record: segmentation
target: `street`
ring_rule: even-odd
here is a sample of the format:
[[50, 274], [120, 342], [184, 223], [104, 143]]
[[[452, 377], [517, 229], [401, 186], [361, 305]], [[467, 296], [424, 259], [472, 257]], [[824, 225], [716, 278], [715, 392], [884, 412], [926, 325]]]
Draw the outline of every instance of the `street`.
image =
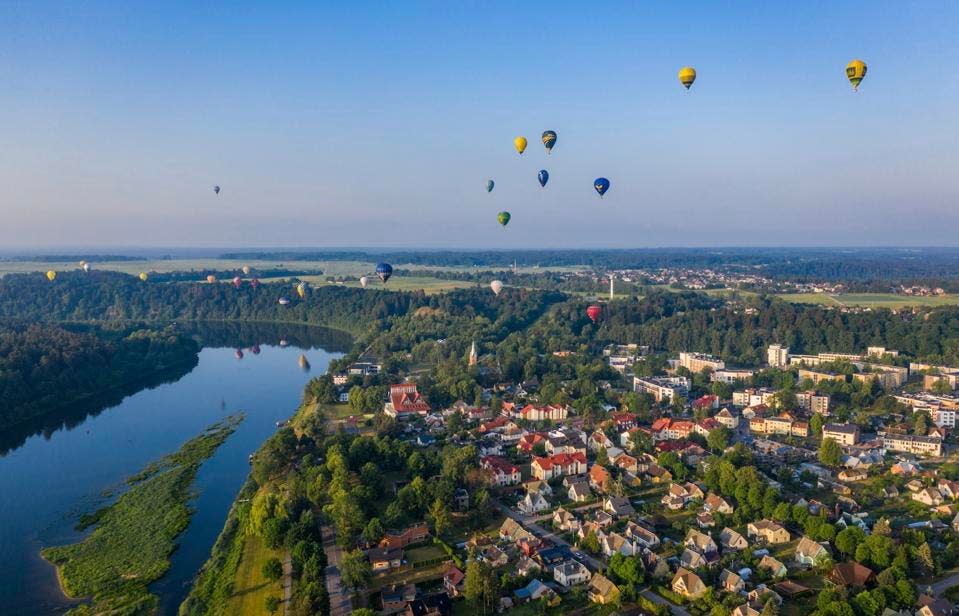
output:
[[[549, 541], [558, 546], [566, 546], [572, 550], [576, 549], [561, 537], [552, 532], [545, 529], [535, 522], [537, 518], [533, 517], [525, 516], [513, 510], [496, 499], [496, 504], [503, 514], [520, 523], [528, 530], [538, 537]], [[605, 564], [601, 561], [594, 558], [584, 553], [584, 562], [592, 571], [599, 571], [605, 569]]]
[[340, 577], [339, 565], [341, 561], [342, 549], [335, 543], [335, 535], [332, 527], [323, 526], [321, 530], [323, 538], [323, 544], [328, 562], [326, 570], [326, 585], [330, 600], [331, 616], [343, 616], [352, 613], [352, 605], [349, 593], [344, 589]]

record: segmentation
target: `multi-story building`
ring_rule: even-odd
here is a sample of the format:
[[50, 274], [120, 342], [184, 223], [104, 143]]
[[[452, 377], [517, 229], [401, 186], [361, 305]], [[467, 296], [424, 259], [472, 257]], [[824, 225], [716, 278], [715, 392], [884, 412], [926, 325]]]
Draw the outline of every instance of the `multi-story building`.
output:
[[517, 418], [532, 422], [551, 421], [564, 421], [568, 416], [568, 406], [564, 405], [538, 405], [528, 404], [517, 412]]
[[941, 408], [933, 411], [932, 418], [935, 424], [940, 427], [944, 427], [952, 429], [956, 428], [956, 420], [957, 410]]
[[807, 422], [797, 421], [791, 416], [786, 413], [780, 416], [767, 418], [757, 417], [750, 419], [749, 423], [749, 427], [751, 431], [762, 434], [807, 437], [809, 428]]
[[750, 369], [724, 368], [724, 369], [714, 371], [711, 375], [711, 380], [722, 382], [728, 384], [734, 384], [738, 381], [744, 381], [752, 377], [757, 371]]
[[923, 385], [923, 389], [927, 391], [933, 391], [939, 382], [945, 382], [949, 389], [954, 390], [959, 389], [959, 372], [951, 373], [930, 374], [924, 375]]
[[805, 391], [796, 394], [798, 404], [799, 408], [804, 410], [811, 414], [818, 413], [823, 416], [829, 416], [829, 405], [830, 399], [828, 395], [821, 395], [814, 391]]
[[771, 367], [784, 368], [789, 364], [789, 348], [778, 344], [771, 344], [767, 349], [767, 362]]
[[942, 440], [938, 437], [892, 434], [887, 433], [882, 439], [883, 447], [884, 451], [902, 452], [911, 453], [917, 455], [937, 456], [942, 456]]
[[818, 371], [807, 369], [799, 369], [798, 374], [799, 381], [809, 378], [814, 384], [822, 381], [846, 381], [845, 375], [840, 373], [826, 372]]
[[858, 426], [854, 424], [824, 424], [822, 438], [831, 438], [839, 444], [845, 446], [849, 446], [856, 445], [859, 441], [860, 431]]
[[521, 473], [519, 468], [508, 461], [502, 458], [495, 456], [486, 456], [481, 459], [481, 467], [488, 473], [488, 480], [490, 484], [502, 487], [502, 486], [517, 485], [521, 482]]
[[718, 358], [707, 354], [688, 352], [681, 352], [679, 355], [679, 365], [694, 373], [702, 372], [704, 369], [712, 372], [718, 370], [723, 370], [725, 367], [725, 362]]
[[415, 382], [390, 385], [390, 396], [384, 407], [384, 413], [388, 416], [398, 419], [405, 419], [417, 416], [425, 416], [431, 411], [430, 406], [425, 397], [419, 394]]
[[878, 376], [880, 384], [884, 389], [894, 389], [902, 386], [908, 380], [909, 374], [909, 369], [905, 367], [893, 366], [864, 362], [852, 362], [861, 372], [854, 377], [860, 380], [868, 380], [870, 376]]
[[648, 393], [652, 395], [657, 402], [667, 401], [671, 401], [674, 396], [685, 396], [689, 388], [689, 380], [685, 377], [634, 377], [633, 388], [636, 393]]
[[748, 388], [743, 391], [733, 393], [733, 401], [734, 405], [744, 407], [755, 406], [761, 404], [770, 404], [776, 392], [775, 390], [768, 388]]
[[531, 471], [535, 478], [543, 481], [547, 481], [554, 478], [585, 473], [587, 469], [587, 460], [584, 454], [578, 452], [571, 454], [558, 454], [547, 457], [534, 457], [531, 466]]

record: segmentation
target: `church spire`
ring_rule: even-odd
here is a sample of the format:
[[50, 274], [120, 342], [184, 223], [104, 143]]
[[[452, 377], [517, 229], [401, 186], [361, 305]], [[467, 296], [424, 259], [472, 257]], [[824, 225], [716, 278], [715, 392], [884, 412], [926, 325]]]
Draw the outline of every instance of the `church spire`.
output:
[[469, 365], [472, 366], [476, 365], [478, 360], [478, 356], [475, 343], [475, 339], [471, 345], [469, 356]]

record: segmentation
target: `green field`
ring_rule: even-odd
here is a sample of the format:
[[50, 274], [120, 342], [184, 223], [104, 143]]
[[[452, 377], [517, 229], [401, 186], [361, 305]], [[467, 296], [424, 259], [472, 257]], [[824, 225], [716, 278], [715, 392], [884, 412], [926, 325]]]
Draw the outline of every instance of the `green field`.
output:
[[876, 308], [905, 308], [917, 306], [935, 307], [940, 306], [959, 305], [959, 294], [949, 294], [941, 296], [926, 297], [922, 296], [909, 296], [881, 293], [838, 294], [834, 295], [811, 293], [804, 294], [783, 294], [776, 296], [784, 300], [794, 303], [840, 306], [852, 306]]
[[282, 587], [280, 582], [274, 583], [263, 577], [261, 570], [264, 563], [273, 556], [282, 559], [281, 552], [266, 548], [261, 538], [252, 533], [245, 536], [242, 557], [233, 583], [233, 593], [227, 603], [225, 613], [240, 615], [259, 616], [266, 613], [265, 606], [266, 597], [275, 596], [282, 599], [283, 595]]

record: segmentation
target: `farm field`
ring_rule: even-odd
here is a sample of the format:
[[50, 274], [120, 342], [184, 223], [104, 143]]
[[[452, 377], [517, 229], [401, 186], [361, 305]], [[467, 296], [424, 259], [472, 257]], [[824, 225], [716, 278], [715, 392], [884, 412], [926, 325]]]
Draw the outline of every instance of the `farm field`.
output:
[[930, 307], [954, 305], [959, 305], [959, 294], [949, 294], [941, 296], [908, 296], [883, 293], [866, 293], [833, 295], [812, 293], [805, 294], [783, 294], [776, 296], [792, 303], [799, 303], [841, 306], [855, 306], [875, 308], [904, 308], [916, 306], [926, 306]]

